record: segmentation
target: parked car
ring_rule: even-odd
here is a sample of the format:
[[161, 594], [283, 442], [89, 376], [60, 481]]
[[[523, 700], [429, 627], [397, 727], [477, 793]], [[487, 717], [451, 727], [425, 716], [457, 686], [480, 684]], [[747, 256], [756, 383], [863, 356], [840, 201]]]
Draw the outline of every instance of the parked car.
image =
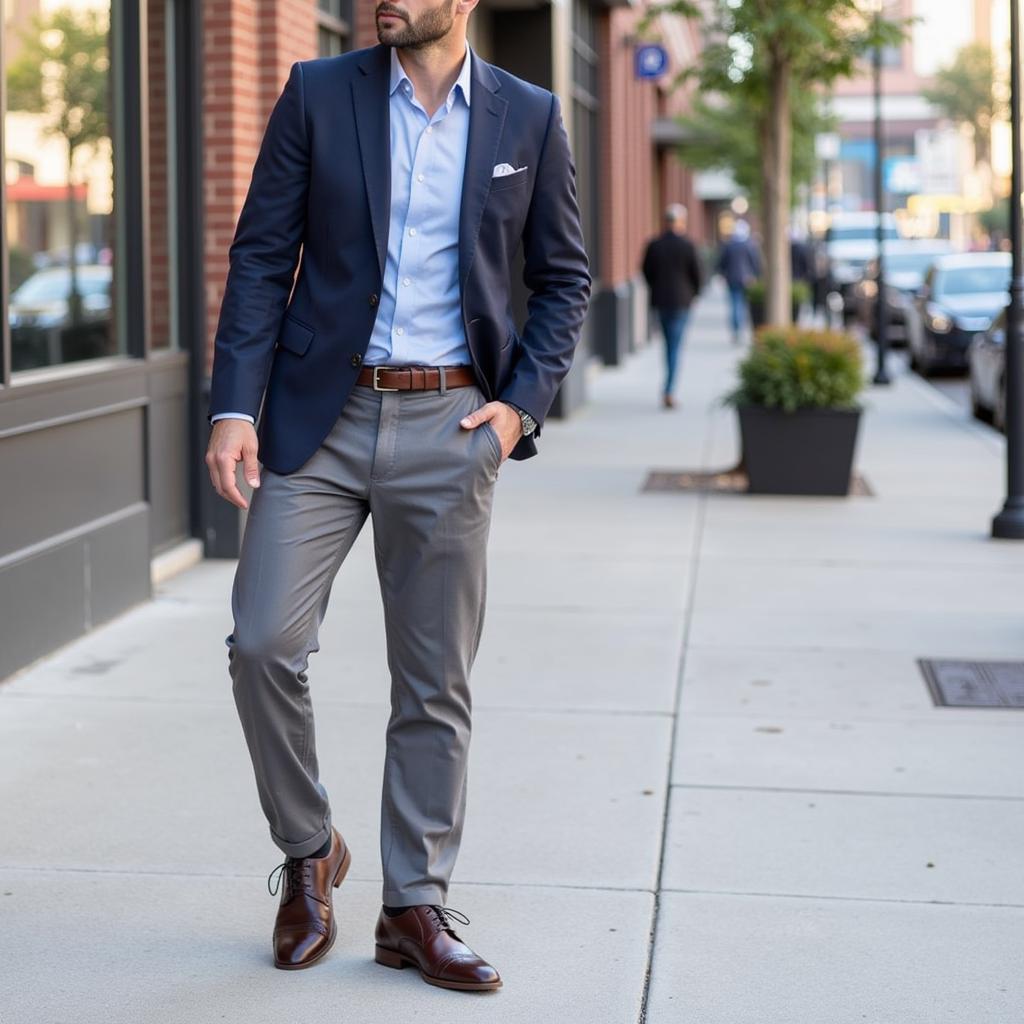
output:
[[[908, 239], [888, 241], [884, 244], [887, 328], [888, 343], [898, 346], [907, 342], [907, 314], [923, 282], [927, 270], [936, 258], [957, 251], [949, 241], [938, 239]], [[878, 260], [876, 256], [867, 263], [862, 279], [853, 287], [853, 300], [860, 320], [871, 337], [875, 337], [877, 325]]]
[[[877, 233], [878, 225], [878, 214], [874, 212], [837, 212], [832, 215], [825, 237], [826, 249], [829, 261], [831, 289], [839, 294], [843, 301], [843, 316], [845, 322], [850, 323], [856, 316], [856, 307], [853, 301], [853, 288], [862, 276], [867, 262], [878, 255]], [[884, 213], [882, 217], [883, 241], [895, 240], [899, 238], [897, 226], [892, 214]]]
[[112, 268], [109, 264], [83, 264], [76, 267], [76, 275], [78, 316], [73, 318], [70, 267], [52, 266], [36, 271], [11, 293], [8, 309], [13, 370], [29, 369], [111, 354], [112, 336], [110, 332]]
[[988, 329], [975, 335], [968, 349], [968, 357], [972, 411], [977, 418], [990, 422], [998, 429], [1005, 432], [1006, 426], [1005, 369], [1006, 314], [1004, 309], [996, 318]]
[[967, 349], [975, 335], [988, 329], [993, 320], [1007, 303], [1011, 261], [1011, 254], [1003, 252], [972, 252], [938, 257], [932, 264], [915, 298], [909, 324], [908, 341], [912, 367], [926, 375], [941, 367], [963, 369], [967, 368]]

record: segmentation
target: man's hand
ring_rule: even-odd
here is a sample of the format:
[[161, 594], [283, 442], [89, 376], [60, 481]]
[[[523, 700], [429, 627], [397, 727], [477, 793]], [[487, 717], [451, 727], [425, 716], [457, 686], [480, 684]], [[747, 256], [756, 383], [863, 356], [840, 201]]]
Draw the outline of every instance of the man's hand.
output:
[[249, 484], [254, 487], [260, 486], [259, 465], [257, 460], [258, 444], [257, 434], [254, 425], [243, 419], [227, 418], [216, 421], [213, 425], [205, 458], [213, 486], [217, 494], [243, 509], [248, 509], [248, 504], [236, 485], [236, 469], [239, 461], [244, 462], [244, 474]]
[[494, 401], [486, 404], [460, 421], [460, 425], [467, 429], [474, 429], [489, 421], [497, 434], [502, 448], [502, 461], [505, 461], [522, 436], [522, 421], [517, 412], [504, 402]]

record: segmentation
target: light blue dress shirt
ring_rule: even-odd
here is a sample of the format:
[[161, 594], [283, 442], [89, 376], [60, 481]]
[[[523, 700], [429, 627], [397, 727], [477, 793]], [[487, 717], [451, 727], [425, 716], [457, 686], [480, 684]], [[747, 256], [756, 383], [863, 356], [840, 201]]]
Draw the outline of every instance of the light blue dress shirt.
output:
[[[459, 223], [464, 167], [468, 140], [472, 50], [468, 45], [459, 75], [445, 99], [431, 118], [414, 94], [413, 86], [392, 47], [389, 95], [391, 180], [391, 203], [387, 256], [377, 314], [364, 361], [368, 365], [450, 365], [471, 363], [462, 320], [459, 275]], [[223, 413], [211, 417], [212, 422], [224, 417], [254, 419], [243, 413]]]

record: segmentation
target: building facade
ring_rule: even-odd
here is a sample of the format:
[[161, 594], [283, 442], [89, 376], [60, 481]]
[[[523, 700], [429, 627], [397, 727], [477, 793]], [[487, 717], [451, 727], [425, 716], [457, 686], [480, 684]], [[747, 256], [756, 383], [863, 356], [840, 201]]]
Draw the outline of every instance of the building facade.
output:
[[[332, 55], [375, 43], [374, 0], [4, 0], [0, 141], [5, 175], [0, 202], [2, 289], [7, 309], [0, 347], [0, 679], [150, 596], [154, 580], [201, 557], [234, 557], [245, 517], [212, 493], [203, 459], [209, 430], [205, 419], [214, 333], [227, 272], [227, 253], [269, 113], [295, 60]], [[594, 299], [574, 369], [560, 392], [553, 415], [568, 416], [586, 400], [586, 381], [596, 366], [617, 363], [647, 339], [646, 299], [636, 271], [644, 242], [659, 226], [661, 208], [670, 200], [688, 203], [698, 239], [707, 231], [689, 172], [678, 159], [670, 124], [686, 97], [668, 90], [670, 74], [695, 53], [696, 39], [684, 21], [660, 26], [673, 66], [661, 83], [637, 79], [632, 62], [642, 5], [574, 0], [484, 0], [471, 18], [471, 43], [482, 57], [559, 93], [576, 161], [580, 207], [595, 282]], [[524, 318], [526, 295], [521, 287], [515, 298], [517, 317]]]

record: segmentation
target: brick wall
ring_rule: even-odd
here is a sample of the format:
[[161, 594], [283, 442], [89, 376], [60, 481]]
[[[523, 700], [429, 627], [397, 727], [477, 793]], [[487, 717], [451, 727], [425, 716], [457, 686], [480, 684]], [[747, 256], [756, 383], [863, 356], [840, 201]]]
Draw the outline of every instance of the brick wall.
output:
[[661, 211], [668, 202], [683, 202], [690, 210], [690, 232], [699, 242], [707, 235], [700, 204], [693, 193], [693, 176], [674, 149], [656, 148], [651, 138], [652, 124], [657, 116], [668, 116], [684, 111], [689, 101], [685, 91], [668, 92], [667, 82], [689, 60], [695, 49], [691, 28], [678, 21], [661, 41], [670, 51], [671, 69], [660, 84], [634, 78], [634, 51], [632, 40], [642, 9], [619, 8], [608, 12], [602, 32], [601, 53], [604, 69], [602, 97], [601, 214], [603, 227], [600, 268], [605, 286], [618, 285], [635, 276], [646, 240], [661, 228]]
[[227, 255], [269, 114], [286, 80], [292, 62], [317, 56], [315, 0], [207, 0], [203, 9], [204, 80], [203, 111], [205, 242], [204, 246], [207, 318], [207, 373], [212, 363], [213, 339], [228, 267]]

